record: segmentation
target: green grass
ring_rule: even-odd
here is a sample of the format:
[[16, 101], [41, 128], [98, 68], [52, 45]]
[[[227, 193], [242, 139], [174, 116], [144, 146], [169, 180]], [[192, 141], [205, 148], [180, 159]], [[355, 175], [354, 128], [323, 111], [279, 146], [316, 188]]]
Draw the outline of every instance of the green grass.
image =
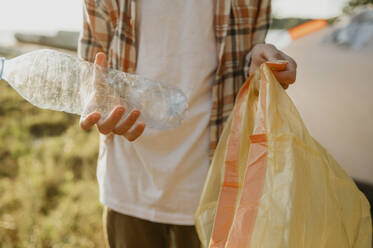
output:
[[60, 112], [38, 109], [27, 102], [2, 80], [0, 86], [0, 248], [21, 247], [104, 247], [101, 216], [102, 207], [98, 200], [98, 188], [96, 178], [96, 164], [98, 153], [98, 135], [96, 131], [84, 132], [79, 128], [79, 117]]

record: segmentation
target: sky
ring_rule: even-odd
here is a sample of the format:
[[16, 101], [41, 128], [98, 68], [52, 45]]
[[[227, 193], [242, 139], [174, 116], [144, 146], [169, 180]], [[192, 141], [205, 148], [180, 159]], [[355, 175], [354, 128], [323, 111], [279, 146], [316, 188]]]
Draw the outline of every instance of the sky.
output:
[[328, 18], [335, 17], [341, 14], [343, 8], [348, 1], [349, 0], [272, 0], [272, 6], [273, 14], [278, 17], [293, 17], [312, 18], [317, 19], [315, 18], [323, 19]]
[[1, 11], [0, 18], [0, 31], [20, 31], [18, 30], [32, 31], [36, 30], [51, 31], [58, 29], [65, 30], [80, 30], [82, 19], [82, 9], [81, 4], [82, 0], [0, 0]]
[[[2, 10], [0, 16], [0, 31], [34, 31], [36, 30], [45, 32], [58, 30], [78, 30], [81, 28], [82, 16], [82, 8], [81, 6], [82, 0], [0, 0], [0, 5]], [[339, 15], [346, 0], [272, 0], [273, 4], [273, 12], [275, 16], [282, 17], [324, 18], [333, 17]]]

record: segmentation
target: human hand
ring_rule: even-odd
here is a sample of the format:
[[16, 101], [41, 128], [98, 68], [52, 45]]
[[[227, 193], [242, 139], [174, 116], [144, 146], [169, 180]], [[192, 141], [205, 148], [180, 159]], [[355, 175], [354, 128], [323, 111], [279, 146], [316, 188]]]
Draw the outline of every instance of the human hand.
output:
[[[145, 128], [145, 123], [140, 122], [135, 125], [136, 121], [140, 115], [140, 110], [134, 110], [125, 118], [121, 120], [127, 109], [123, 106], [116, 106], [105, 120], [100, 121], [102, 115], [97, 111], [89, 114], [85, 117], [80, 119], [80, 126], [85, 132], [91, 128], [96, 125], [100, 133], [107, 135], [107, 134], [112, 133], [124, 136], [127, 140], [132, 142], [138, 138], [143, 132]], [[97, 53], [95, 60], [95, 65], [99, 65], [102, 69], [107, 67], [107, 63], [106, 54], [99, 52], [101, 53]], [[104, 87], [102, 82], [95, 82], [99, 89]], [[94, 80], [97, 81], [99, 77], [94, 76]]]
[[262, 63], [269, 61], [284, 60], [288, 63], [284, 70], [278, 71], [273, 71], [276, 78], [285, 90], [289, 87], [289, 85], [294, 83], [296, 79], [296, 75], [297, 65], [295, 61], [290, 57], [281, 51], [277, 49], [274, 45], [270, 44], [257, 44], [252, 50], [250, 70], [249, 69], [250, 76], [259, 68]]

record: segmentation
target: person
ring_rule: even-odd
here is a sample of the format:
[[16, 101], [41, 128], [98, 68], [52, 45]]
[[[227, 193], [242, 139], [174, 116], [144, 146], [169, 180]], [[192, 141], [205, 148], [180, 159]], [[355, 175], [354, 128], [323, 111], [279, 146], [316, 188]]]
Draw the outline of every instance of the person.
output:
[[275, 72], [275, 76], [285, 89], [296, 80], [296, 65], [295, 61], [272, 45], [263, 43], [270, 23], [271, 0], [155, 0], [151, 1], [137, 0], [84, 0], [84, 26], [80, 37], [78, 53], [81, 58], [102, 66], [142, 75], [146, 77], [176, 85], [185, 92], [189, 100], [189, 108], [186, 118], [179, 127], [169, 130], [156, 130], [145, 128], [145, 123], [138, 120], [141, 114], [138, 109], [126, 114], [125, 106], [117, 106], [105, 120], [100, 121], [100, 114], [95, 112], [82, 119], [79, 126], [85, 131], [96, 125], [100, 133], [100, 148], [98, 160], [97, 174], [100, 191], [100, 200], [105, 207], [104, 218], [105, 236], [109, 247], [186, 247], [191, 248], [201, 246], [194, 228], [194, 216], [212, 155], [216, 146], [226, 120], [233, 108], [235, 98], [240, 87], [253, 72], [264, 62], [270, 60], [288, 60], [288, 65], [284, 71]]

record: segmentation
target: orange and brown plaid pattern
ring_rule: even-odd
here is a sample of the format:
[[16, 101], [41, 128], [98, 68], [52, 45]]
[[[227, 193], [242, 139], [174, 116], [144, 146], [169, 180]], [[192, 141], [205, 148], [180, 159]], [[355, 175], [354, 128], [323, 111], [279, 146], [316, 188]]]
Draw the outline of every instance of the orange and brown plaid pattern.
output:
[[[224, 123], [232, 110], [236, 96], [241, 86], [246, 80], [248, 76], [248, 69], [251, 49], [256, 44], [263, 43], [270, 24], [271, 0], [215, 0], [215, 31], [218, 57], [219, 61], [214, 84], [212, 88], [213, 104], [210, 122], [210, 157], [212, 156], [223, 128]], [[135, 15], [136, 0], [84, 0], [84, 24], [79, 43], [78, 54], [83, 59], [93, 62], [96, 52], [103, 52], [107, 54], [109, 67], [135, 74], [136, 67]]]

